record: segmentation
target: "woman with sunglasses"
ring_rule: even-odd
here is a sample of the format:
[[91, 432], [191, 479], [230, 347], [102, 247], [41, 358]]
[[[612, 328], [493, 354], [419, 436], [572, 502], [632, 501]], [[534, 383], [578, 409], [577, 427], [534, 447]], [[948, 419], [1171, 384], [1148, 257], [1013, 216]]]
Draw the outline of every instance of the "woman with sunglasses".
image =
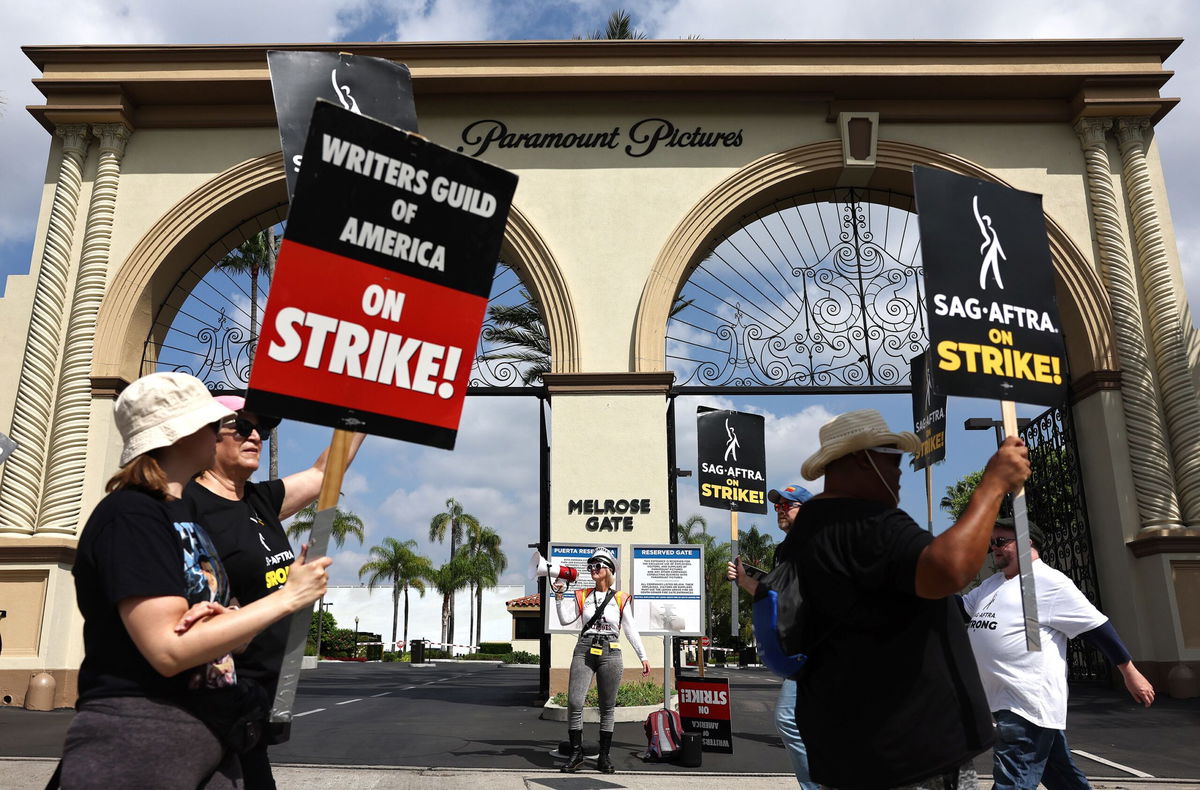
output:
[[239, 786], [240, 769], [236, 755], [206, 723], [213, 709], [240, 708], [236, 669], [229, 654], [265, 627], [311, 605], [325, 592], [328, 557], [305, 563], [304, 554], [290, 567], [287, 594], [228, 610], [229, 582], [211, 541], [179, 498], [189, 480], [212, 463], [218, 422], [233, 415], [230, 409], [214, 401], [201, 381], [181, 373], [155, 373], [132, 382], [115, 402], [115, 421], [123, 442], [120, 469], [107, 484], [108, 495], [98, 503], [81, 533], [73, 570], [78, 604], [84, 619], [84, 659], [79, 673], [77, 713], [67, 733], [60, 776], [65, 788], [206, 788]]
[[610, 757], [616, 699], [624, 668], [617, 631], [623, 630], [641, 662], [643, 678], [649, 674], [650, 667], [634, 621], [631, 595], [614, 589], [615, 558], [607, 548], [597, 547], [589, 559], [587, 567], [594, 587], [589, 590], [579, 589], [571, 599], [565, 599], [565, 582], [552, 582], [560, 625], [567, 626], [577, 621], [581, 623], [581, 634], [573, 655], [568, 682], [568, 731], [572, 752], [562, 772], [576, 773], [583, 764], [582, 727], [584, 700], [594, 674], [598, 688], [600, 720], [600, 748], [597, 767], [601, 773], [616, 773]]
[[[185, 489], [184, 497], [210, 536], [228, 572], [233, 595], [241, 605], [259, 600], [285, 587], [294, 554], [281, 522], [316, 500], [322, 484], [328, 449], [309, 468], [280, 479], [256, 483], [249, 480], [258, 469], [264, 440], [280, 420], [246, 410], [244, 397], [219, 395], [215, 400], [232, 413], [220, 423], [214, 462]], [[284, 620], [263, 631], [238, 658], [239, 673], [262, 685], [269, 699], [274, 697], [287, 639], [288, 623]], [[275, 785], [267, 751], [269, 743], [280, 743], [287, 739], [286, 731], [271, 729], [255, 748], [241, 757], [246, 790], [274, 790]], [[363, 440], [364, 434], [354, 435], [348, 459], [352, 460]]]

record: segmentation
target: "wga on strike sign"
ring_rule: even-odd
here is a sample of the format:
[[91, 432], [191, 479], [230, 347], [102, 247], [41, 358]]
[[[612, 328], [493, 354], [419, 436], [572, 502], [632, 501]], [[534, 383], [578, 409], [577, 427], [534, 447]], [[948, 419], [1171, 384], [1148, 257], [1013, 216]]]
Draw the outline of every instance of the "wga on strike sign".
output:
[[473, 356], [484, 315], [516, 177], [510, 173], [454, 153], [395, 128], [320, 101], [313, 114], [296, 191], [266, 311], [247, 396], [247, 409], [451, 449], [454, 443]]
[[677, 680], [678, 708], [684, 730], [701, 733], [702, 751], [733, 754], [730, 693], [728, 678], [681, 676]]

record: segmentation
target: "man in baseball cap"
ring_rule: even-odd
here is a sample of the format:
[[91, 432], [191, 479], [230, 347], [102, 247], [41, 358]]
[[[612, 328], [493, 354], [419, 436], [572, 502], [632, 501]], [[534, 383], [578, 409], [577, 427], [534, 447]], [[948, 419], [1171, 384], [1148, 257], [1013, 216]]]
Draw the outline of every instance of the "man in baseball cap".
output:
[[[797, 728], [795, 711], [796, 697], [796, 682], [790, 678], [784, 678], [775, 708], [775, 723], [788, 755], [801, 790], [818, 790], [818, 786], [811, 781], [805, 744]], [[793, 484], [768, 491], [767, 498], [774, 505], [779, 529], [789, 534], [803, 505], [814, 497], [806, 488]], [[752, 596], [758, 592], [759, 582], [742, 565], [741, 558], [737, 557], [734, 562], [728, 563], [727, 578], [734, 581]], [[777, 546], [775, 564], [779, 561], [779, 546]]]
[[964, 514], [955, 525], [935, 538], [898, 507], [903, 455], [919, 447], [915, 434], [892, 430], [878, 411], [868, 409], [841, 414], [819, 429], [820, 447], [801, 466], [808, 481], [824, 476], [824, 491], [803, 505], [790, 537], [781, 548], [781, 562], [792, 563], [803, 588], [807, 662], [797, 681], [796, 714], [813, 779], [824, 786], [890, 788], [914, 785], [967, 789], [977, 787], [972, 758], [993, 744], [993, 724], [955, 596], [980, 571], [1003, 496], [1022, 486], [1029, 473], [1028, 452], [1019, 437], [1009, 437], [990, 460]]

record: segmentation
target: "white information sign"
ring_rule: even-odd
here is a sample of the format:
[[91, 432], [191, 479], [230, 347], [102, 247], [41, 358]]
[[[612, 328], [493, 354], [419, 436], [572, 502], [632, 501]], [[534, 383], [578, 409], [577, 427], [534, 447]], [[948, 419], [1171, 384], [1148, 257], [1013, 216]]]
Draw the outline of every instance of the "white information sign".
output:
[[700, 636], [704, 634], [704, 562], [703, 547], [699, 545], [658, 545], [636, 544], [632, 546], [632, 593], [634, 600], [635, 623], [641, 635], [688, 636]]
[[[546, 558], [550, 565], [561, 565], [574, 568], [578, 573], [578, 579], [569, 585], [564, 598], [565, 610], [572, 611], [575, 591], [579, 589], [592, 590], [591, 577], [587, 569], [587, 562], [597, 547], [602, 546], [611, 551], [617, 562], [617, 570], [614, 574], [616, 589], [620, 589], [621, 546], [608, 544], [550, 543], [548, 547], [549, 554]], [[552, 580], [547, 578], [547, 594], [549, 606], [544, 607], [545, 629], [546, 633], [569, 633], [578, 634], [584, 622], [578, 619], [565, 626], [560, 624], [557, 609], [557, 603], [549, 586]], [[609, 604], [615, 606], [615, 600]]]

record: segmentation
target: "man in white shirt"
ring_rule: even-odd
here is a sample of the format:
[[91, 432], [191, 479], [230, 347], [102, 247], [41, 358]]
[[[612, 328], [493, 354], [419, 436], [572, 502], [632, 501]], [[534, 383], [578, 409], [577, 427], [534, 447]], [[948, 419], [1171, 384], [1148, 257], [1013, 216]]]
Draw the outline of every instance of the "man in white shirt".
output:
[[1042, 652], [1029, 652], [1026, 647], [1018, 562], [1013, 519], [997, 519], [990, 548], [998, 572], [963, 597], [964, 608], [970, 619], [967, 628], [988, 703], [996, 722], [993, 775], [995, 790], [1036, 790], [1040, 781], [1050, 790], [1091, 787], [1081, 771], [1073, 764], [1065, 737], [1067, 698], [1066, 640], [1081, 636], [1093, 644], [1118, 668], [1132, 697], [1149, 708], [1154, 699], [1154, 688], [1134, 666], [1129, 654], [1106, 616], [1094, 607], [1067, 576], [1040, 561], [1038, 551], [1044, 539], [1039, 528], [1030, 521], [1032, 569], [1035, 577]]

